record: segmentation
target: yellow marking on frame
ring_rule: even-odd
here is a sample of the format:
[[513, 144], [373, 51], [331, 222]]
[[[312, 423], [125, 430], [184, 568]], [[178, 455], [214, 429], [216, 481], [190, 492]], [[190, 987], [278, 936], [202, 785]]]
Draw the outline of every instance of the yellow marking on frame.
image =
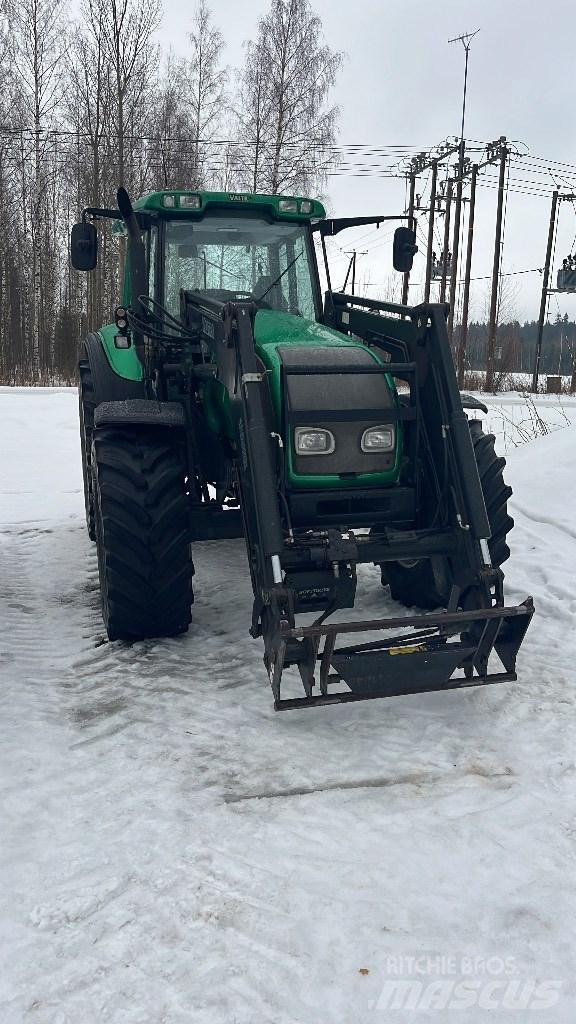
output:
[[404, 655], [418, 653], [427, 650], [426, 644], [419, 644], [409, 646], [409, 645], [390, 648], [388, 649], [388, 653], [393, 656], [396, 655]]

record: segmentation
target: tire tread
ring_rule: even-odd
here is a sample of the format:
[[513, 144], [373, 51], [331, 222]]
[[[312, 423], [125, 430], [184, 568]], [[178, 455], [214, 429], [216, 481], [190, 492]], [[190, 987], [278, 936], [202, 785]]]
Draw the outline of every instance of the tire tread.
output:
[[[470, 431], [491, 530], [491, 537], [488, 543], [492, 562], [495, 567], [500, 567], [511, 556], [506, 537], [514, 526], [514, 520], [508, 513], [508, 501], [512, 494], [512, 488], [505, 483], [503, 475], [506, 459], [497, 455], [494, 447], [495, 439], [494, 434], [484, 434], [480, 420], [470, 420]], [[390, 586], [391, 597], [408, 607], [417, 607], [427, 610], [432, 610], [446, 603], [445, 595], [439, 594], [430, 560], [424, 559], [409, 569], [397, 563], [383, 564], [383, 583], [387, 582]]]
[[186, 631], [191, 620], [193, 566], [190, 547], [187, 506], [182, 460], [168, 433], [161, 429], [99, 427], [94, 431], [92, 453], [98, 554], [103, 616], [109, 638], [132, 640], [147, 637], [171, 636]]

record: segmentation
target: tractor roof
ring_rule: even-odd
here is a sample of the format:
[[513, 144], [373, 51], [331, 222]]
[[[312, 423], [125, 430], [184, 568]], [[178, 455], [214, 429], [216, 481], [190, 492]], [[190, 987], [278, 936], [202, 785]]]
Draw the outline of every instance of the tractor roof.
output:
[[186, 215], [197, 216], [210, 209], [224, 209], [241, 208], [253, 212], [264, 212], [280, 220], [305, 222], [324, 218], [326, 214], [323, 206], [318, 200], [306, 198], [281, 195], [267, 195], [233, 192], [167, 190], [147, 194], [134, 202], [134, 210], [161, 212], [168, 215]]

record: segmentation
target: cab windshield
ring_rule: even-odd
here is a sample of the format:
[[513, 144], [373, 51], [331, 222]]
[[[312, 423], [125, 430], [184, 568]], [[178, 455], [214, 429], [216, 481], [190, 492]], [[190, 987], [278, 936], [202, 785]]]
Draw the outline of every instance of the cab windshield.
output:
[[314, 320], [316, 316], [314, 287], [305, 225], [285, 223], [269, 223], [248, 217], [213, 216], [201, 222], [168, 221], [166, 225], [165, 246], [165, 305], [174, 316], [180, 313], [180, 289], [196, 290], [223, 301], [254, 300], [260, 308], [283, 311]]

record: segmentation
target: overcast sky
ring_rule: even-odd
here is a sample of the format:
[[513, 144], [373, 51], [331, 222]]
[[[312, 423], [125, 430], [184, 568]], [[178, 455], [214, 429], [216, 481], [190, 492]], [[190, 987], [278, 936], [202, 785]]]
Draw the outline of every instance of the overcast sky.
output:
[[[339, 138], [340, 144], [405, 145], [425, 149], [460, 130], [464, 54], [461, 44], [448, 45], [447, 38], [480, 28], [470, 55], [466, 137], [484, 142], [502, 136], [522, 142], [532, 156], [576, 164], [574, 43], [576, 38], [575, 4], [562, 0], [547, 4], [516, 0], [384, 0], [313, 0], [313, 7], [321, 17], [327, 42], [346, 56], [333, 98], [340, 107]], [[516, 271], [543, 266], [551, 198], [509, 193], [503, 256], [503, 271]], [[329, 179], [327, 193], [332, 215], [401, 213], [405, 200], [405, 182], [377, 177], [340, 176]], [[234, 67], [242, 62], [244, 40], [254, 38], [258, 18], [269, 6], [266, 0], [209, 0], [215, 19], [227, 42], [225, 62]], [[477, 207], [473, 276], [491, 274], [497, 190], [481, 187]], [[361, 239], [357, 248], [372, 250], [358, 262], [358, 273], [369, 274], [372, 282], [383, 281], [390, 272], [392, 250], [381, 242], [389, 233], [368, 234], [366, 228], [338, 236], [338, 245], [351, 250], [355, 237]], [[160, 38], [163, 46], [184, 53], [192, 5], [166, 0]], [[519, 319], [537, 317], [542, 277], [536, 273], [513, 277], [520, 290], [516, 303]], [[569, 251], [576, 233], [576, 212], [570, 203], [562, 203], [555, 264]], [[576, 296], [558, 296], [560, 310], [576, 320]], [[473, 314], [481, 315], [487, 281], [475, 285]], [[342, 284], [347, 260], [334, 249], [340, 260], [334, 265], [335, 285]], [[551, 188], [553, 179], [543, 162], [539, 183]], [[415, 261], [413, 281], [422, 281], [423, 256]], [[526, 167], [512, 166], [509, 177], [527, 179]], [[559, 180], [562, 187], [569, 187], [571, 170], [565, 169], [569, 177]], [[550, 308], [553, 317], [559, 305], [553, 295]], [[576, 166], [570, 180], [576, 192]]]

